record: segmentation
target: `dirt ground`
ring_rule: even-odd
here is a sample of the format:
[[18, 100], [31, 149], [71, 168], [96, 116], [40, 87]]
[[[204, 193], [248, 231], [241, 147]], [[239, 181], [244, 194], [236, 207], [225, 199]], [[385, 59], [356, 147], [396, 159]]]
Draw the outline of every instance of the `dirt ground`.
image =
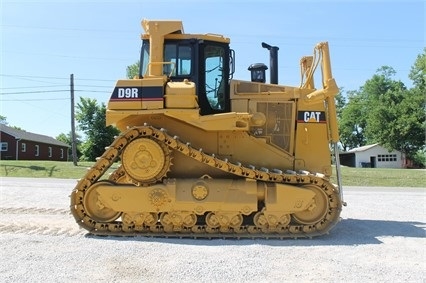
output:
[[69, 196], [77, 180], [48, 179], [0, 178], [0, 212], [2, 216], [0, 227], [0, 247], [1, 253], [0, 282], [199, 282], [414, 282], [426, 282], [426, 240], [425, 236], [426, 220], [426, 188], [388, 188], [344, 187], [344, 197], [349, 206], [343, 208], [342, 219], [328, 235], [319, 238], [290, 240], [224, 240], [176, 239], [136, 237], [97, 237], [89, 235], [78, 227], [69, 211]]

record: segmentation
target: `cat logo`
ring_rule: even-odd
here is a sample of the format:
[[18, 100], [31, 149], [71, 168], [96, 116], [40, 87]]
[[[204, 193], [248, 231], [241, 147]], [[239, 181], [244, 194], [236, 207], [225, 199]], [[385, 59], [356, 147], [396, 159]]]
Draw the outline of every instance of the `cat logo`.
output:
[[311, 119], [315, 119], [317, 123], [320, 119], [320, 114], [322, 113], [318, 111], [316, 112], [304, 112], [304, 122], [308, 122]]
[[325, 116], [325, 112], [323, 111], [298, 111], [298, 117], [297, 121], [300, 123], [325, 123], [326, 121]]

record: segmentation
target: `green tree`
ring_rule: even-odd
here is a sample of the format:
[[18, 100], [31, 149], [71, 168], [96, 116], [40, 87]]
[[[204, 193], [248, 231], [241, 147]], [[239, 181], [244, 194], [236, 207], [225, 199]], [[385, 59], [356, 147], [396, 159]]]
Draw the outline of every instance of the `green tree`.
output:
[[388, 106], [383, 105], [381, 101], [383, 94], [401, 87], [401, 84], [392, 80], [392, 77], [395, 73], [394, 69], [387, 66], [382, 66], [373, 77], [365, 82], [365, 84], [355, 91], [347, 91], [347, 102], [338, 114], [339, 118], [339, 124], [340, 140], [344, 150], [361, 146], [371, 143], [378, 142], [376, 137], [377, 131], [376, 126], [383, 122], [383, 117], [378, 117], [376, 113], [383, 114], [383, 108]]
[[359, 93], [359, 91], [347, 91], [347, 102], [341, 111], [339, 122], [339, 127], [340, 139], [343, 149], [346, 150], [357, 147], [362, 146], [366, 144], [366, 138], [364, 132], [365, 127], [367, 122], [365, 112], [366, 114], [366, 106], [363, 102]]
[[7, 121], [7, 117], [2, 115], [0, 115], [0, 124], [2, 124], [13, 128], [19, 130], [26, 131], [21, 128], [16, 126], [10, 126], [8, 122]]
[[7, 125], [8, 124], [7, 119], [5, 116], [1, 115], [0, 116], [0, 124]]
[[382, 67], [356, 91], [348, 92], [347, 102], [342, 110], [339, 121], [339, 128], [342, 146], [346, 149], [373, 143], [379, 143], [390, 150], [395, 149], [402, 151], [410, 158], [420, 160], [425, 160], [425, 131], [426, 127], [425, 116], [426, 107], [425, 102], [426, 47], [424, 53], [418, 56], [409, 75], [415, 87], [409, 90], [401, 81], [393, 79], [396, 73], [394, 69], [388, 66]]
[[[69, 160], [72, 160], [71, 152], [72, 142], [72, 133], [71, 130], [68, 134], [62, 133], [57, 136], [56, 139], [69, 145], [70, 147], [70, 149], [68, 153], [69, 157]], [[81, 147], [82, 144], [81, 137], [80, 135], [76, 133], [76, 141], [77, 157], [78, 157], [82, 156]]]
[[[426, 110], [424, 92], [419, 89], [415, 88], [401, 93], [403, 97], [400, 103], [395, 106], [395, 112], [397, 117], [394, 128], [395, 134], [394, 133], [395, 139], [387, 139], [384, 135], [382, 138], [383, 143], [390, 148], [396, 148], [401, 150], [406, 153], [411, 159], [415, 154], [415, 152], [425, 147], [425, 131], [426, 127], [425, 116], [425, 108]], [[385, 140], [389, 141], [385, 144]]]
[[377, 142], [390, 150], [395, 149], [399, 150], [406, 154], [409, 158], [413, 158], [418, 150], [423, 148], [425, 144], [425, 104], [424, 93], [421, 87], [424, 81], [416, 76], [412, 76], [419, 80], [413, 82], [419, 85], [413, 89], [407, 90], [403, 83], [399, 81], [392, 80], [391, 77], [394, 73], [392, 69], [382, 69], [382, 73], [366, 83], [368, 87], [370, 97], [368, 101], [370, 108], [366, 133], [367, 139], [370, 143]]
[[405, 98], [407, 92], [405, 85], [400, 81], [393, 80], [393, 77], [396, 73], [394, 69], [387, 66], [378, 69], [376, 74], [364, 84], [362, 93], [361, 94], [367, 107], [367, 122], [365, 130], [365, 135], [368, 143], [374, 143], [378, 142], [389, 149], [401, 149], [397, 147], [392, 147], [389, 141], [392, 140], [398, 140], [400, 138], [395, 130], [396, 122], [400, 113], [399, 105]]
[[411, 91], [411, 98], [413, 105], [417, 104], [419, 106], [415, 108], [414, 113], [416, 113], [417, 119], [413, 119], [407, 122], [407, 124], [415, 125], [415, 127], [419, 129], [415, 133], [420, 136], [416, 138], [421, 142], [418, 145], [419, 150], [409, 157], [417, 163], [415, 164], [422, 166], [423, 168], [426, 167], [426, 153], [425, 138], [426, 124], [425, 119], [426, 107], [425, 103], [426, 81], [426, 48], [424, 48], [423, 53], [418, 55], [415, 62], [410, 71], [409, 77], [413, 82], [414, 87]]
[[86, 141], [81, 145], [82, 156], [81, 160], [94, 161], [98, 157], [102, 155], [105, 150], [105, 147], [110, 145], [114, 139], [114, 137], [120, 133], [117, 128], [110, 126], [106, 127], [106, 107], [104, 103], [98, 106], [96, 99], [84, 98], [80, 98], [80, 101], [77, 105], [76, 121], [79, 123], [78, 127], [86, 136]]
[[410, 75], [409, 73], [409, 78], [413, 81], [415, 88], [419, 88], [421, 90], [425, 90], [426, 88], [426, 46], [423, 50], [423, 53], [418, 55], [416, 60], [414, 64], [411, 68]]
[[138, 60], [137, 62], [131, 65], [127, 66], [126, 71], [127, 78], [131, 79], [139, 76], [139, 71], [140, 61]]
[[336, 111], [338, 119], [340, 119], [344, 108], [346, 104], [346, 99], [343, 93], [344, 91], [344, 89], [343, 88], [339, 88], [339, 92], [336, 96], [335, 98], [336, 104]]

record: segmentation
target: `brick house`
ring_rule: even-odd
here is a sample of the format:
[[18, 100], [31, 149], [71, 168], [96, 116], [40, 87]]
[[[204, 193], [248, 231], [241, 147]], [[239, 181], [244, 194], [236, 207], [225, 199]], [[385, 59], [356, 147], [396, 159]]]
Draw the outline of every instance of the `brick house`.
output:
[[0, 124], [0, 160], [44, 160], [63, 161], [67, 161], [68, 153], [70, 146], [49, 136], [42, 135], [28, 132], [9, 127], [3, 124]]

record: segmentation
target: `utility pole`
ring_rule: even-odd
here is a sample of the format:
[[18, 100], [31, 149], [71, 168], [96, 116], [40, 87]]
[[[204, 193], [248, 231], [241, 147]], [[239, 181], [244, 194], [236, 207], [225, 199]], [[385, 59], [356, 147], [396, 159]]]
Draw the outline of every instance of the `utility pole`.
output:
[[72, 73], [70, 76], [70, 85], [71, 105], [71, 128], [72, 148], [72, 157], [74, 166], [77, 166], [77, 159], [76, 140], [75, 126], [74, 107], [74, 76]]

